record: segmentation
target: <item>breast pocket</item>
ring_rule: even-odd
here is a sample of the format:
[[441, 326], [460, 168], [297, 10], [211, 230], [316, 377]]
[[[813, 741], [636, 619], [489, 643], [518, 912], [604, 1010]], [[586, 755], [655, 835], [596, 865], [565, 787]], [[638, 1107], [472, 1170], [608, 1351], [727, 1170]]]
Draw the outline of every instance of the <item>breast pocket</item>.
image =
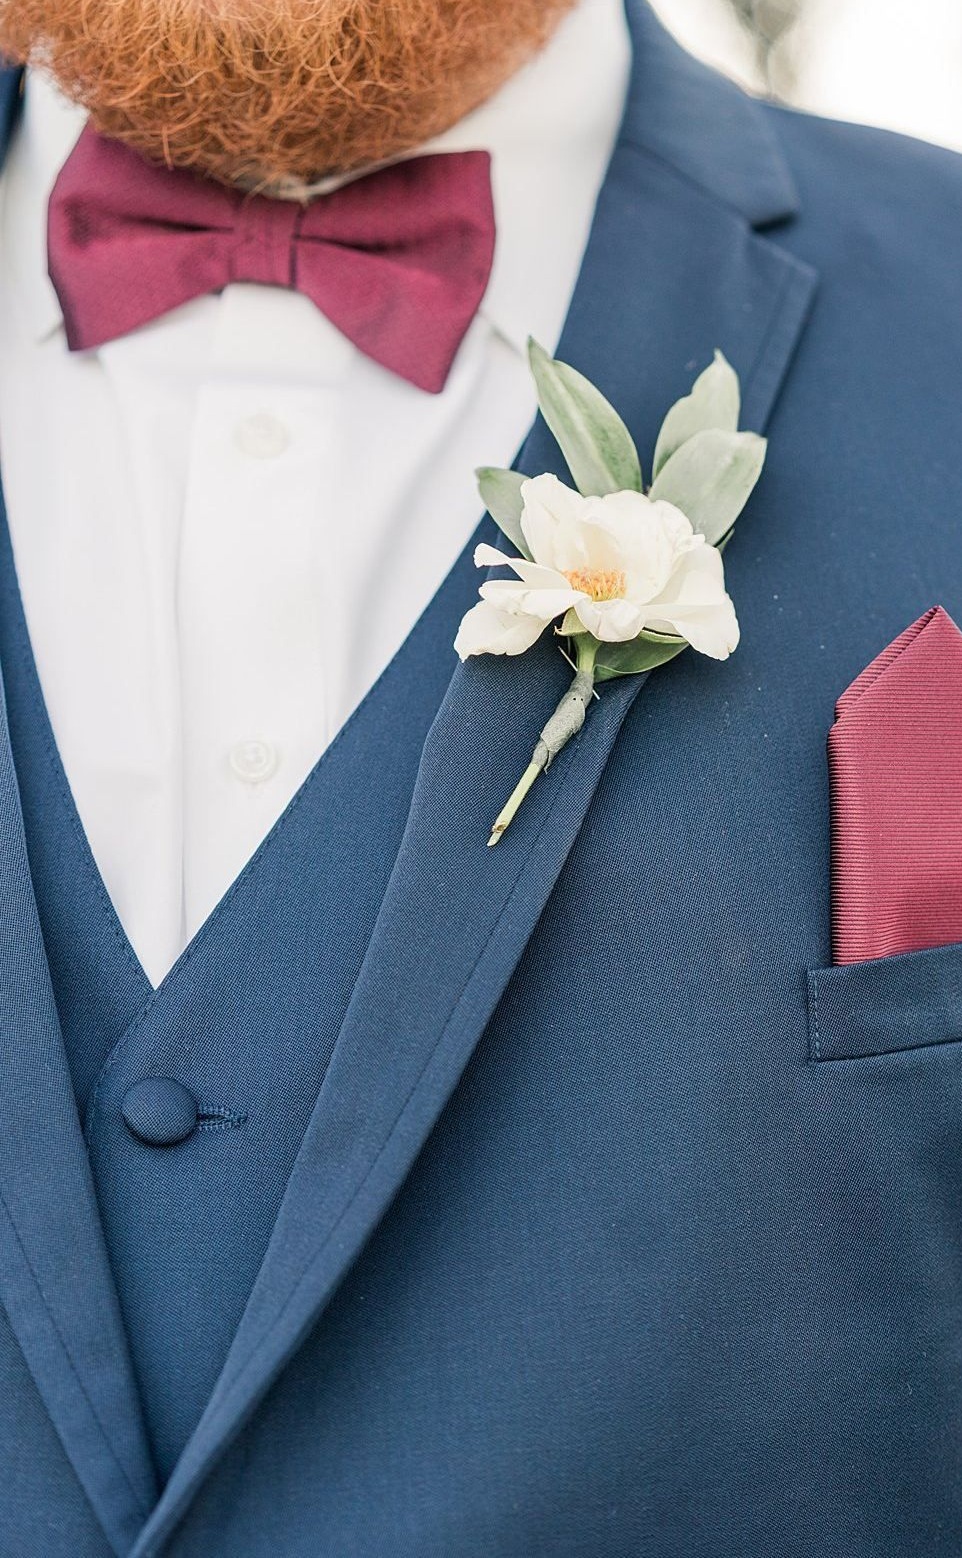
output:
[[962, 1042], [962, 942], [947, 946], [860, 963], [809, 970], [809, 1051], [812, 1062], [847, 1060]]

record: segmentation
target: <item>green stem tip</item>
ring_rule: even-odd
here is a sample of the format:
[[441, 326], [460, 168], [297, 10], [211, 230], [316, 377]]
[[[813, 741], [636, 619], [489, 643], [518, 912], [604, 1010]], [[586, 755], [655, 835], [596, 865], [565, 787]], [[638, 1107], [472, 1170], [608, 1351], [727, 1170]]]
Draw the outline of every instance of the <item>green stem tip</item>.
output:
[[488, 842], [489, 848], [497, 844], [516, 814], [526, 796], [545, 765], [533, 759], [495, 821]]

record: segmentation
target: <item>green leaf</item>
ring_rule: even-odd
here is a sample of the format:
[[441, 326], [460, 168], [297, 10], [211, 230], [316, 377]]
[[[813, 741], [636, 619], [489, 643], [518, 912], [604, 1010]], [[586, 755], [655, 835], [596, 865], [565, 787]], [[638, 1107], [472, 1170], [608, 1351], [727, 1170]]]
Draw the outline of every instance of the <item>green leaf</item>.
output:
[[740, 411], [740, 389], [738, 375], [720, 351], [716, 351], [713, 362], [697, 379], [690, 394], [677, 402], [668, 412], [658, 436], [654, 459], [653, 479], [657, 477], [672, 455], [696, 433], [713, 429], [729, 432], [737, 431]]
[[766, 440], [755, 434], [705, 430], [689, 438], [667, 462], [651, 487], [651, 500], [665, 500], [675, 505], [687, 516], [696, 532], [702, 533], [711, 544], [716, 544], [729, 531], [743, 509], [761, 474], [767, 447]]
[[645, 631], [637, 638], [629, 642], [601, 644], [595, 663], [595, 681], [602, 682], [625, 675], [637, 674], [654, 669], [668, 662], [690, 646], [685, 639]]
[[523, 509], [521, 486], [528, 478], [516, 471], [482, 466], [476, 472], [479, 491], [486, 508], [506, 538], [526, 559], [531, 560], [531, 554], [524, 537], [520, 522]]
[[614, 409], [595, 386], [572, 367], [554, 360], [533, 339], [529, 341], [529, 361], [536, 385], [542, 414], [561, 448], [576, 486], [583, 496], [601, 496], [623, 490], [644, 490], [641, 466], [631, 434]]

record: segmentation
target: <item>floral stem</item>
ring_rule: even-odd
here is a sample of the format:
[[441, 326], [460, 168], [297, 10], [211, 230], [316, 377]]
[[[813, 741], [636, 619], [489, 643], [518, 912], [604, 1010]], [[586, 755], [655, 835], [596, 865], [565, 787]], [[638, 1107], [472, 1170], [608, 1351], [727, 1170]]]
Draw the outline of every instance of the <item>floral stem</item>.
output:
[[594, 663], [598, 646], [596, 641], [585, 635], [577, 643], [577, 670], [571, 684], [539, 736], [531, 761], [494, 823], [487, 846], [492, 847], [497, 844], [512, 821], [539, 774], [546, 769], [571, 738], [582, 729], [594, 687]]
[[495, 821], [487, 844], [491, 848], [498, 843], [513, 819], [525, 798], [545, 764], [533, 759]]

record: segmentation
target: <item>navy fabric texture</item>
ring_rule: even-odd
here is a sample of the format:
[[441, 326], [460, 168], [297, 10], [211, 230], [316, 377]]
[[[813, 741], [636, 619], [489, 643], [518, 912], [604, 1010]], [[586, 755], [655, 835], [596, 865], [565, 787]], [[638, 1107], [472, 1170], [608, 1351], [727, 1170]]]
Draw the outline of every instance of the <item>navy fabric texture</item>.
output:
[[[466, 552], [434, 603], [430, 614], [326, 753], [268, 838], [155, 993], [131, 974], [132, 955], [104, 893], [92, 890], [95, 871], [60, 766], [55, 765], [15, 580], [5, 579], [3, 634], [12, 749], [27, 806], [25, 822], [37, 904], [93, 1169], [97, 1198], [158, 1471], [166, 1479], [212, 1391], [265, 1251], [285, 1187], [321, 1085], [399, 845], [425, 735], [450, 678], [450, 625], [476, 596], [477, 574]], [[184, 1091], [200, 1114], [201, 1134], [180, 1152], [155, 1150], [193, 1135], [185, 1111]], [[380, 806], [364, 800], [365, 775], [376, 781]]]
[[[582, 734], [550, 768], [499, 848], [486, 849], [487, 829], [569, 674], [550, 640], [522, 659], [455, 663], [450, 642], [478, 582], [468, 549], [407, 643], [158, 992], [151, 994], [104, 897], [44, 723], [8, 552], [0, 557], [7, 720], [0, 742], [0, 1044], [0, 1442], [10, 1475], [0, 1490], [0, 1556], [62, 1558], [384, 1558], [901, 1558], [962, 1552], [962, 1240], [962, 948], [834, 970], [830, 966], [827, 735], [838, 694], [891, 639], [935, 602], [962, 614], [962, 477], [956, 457], [962, 372], [962, 162], [931, 147], [754, 103], [678, 51], [643, 5], [630, 1], [636, 57], [628, 106], [560, 349], [616, 402], [648, 459], [663, 411], [720, 346], [742, 374], [746, 423], [770, 434], [768, 467], [725, 559], [744, 641], [725, 666], [689, 653], [646, 679], [605, 686]], [[178, 1084], [197, 1102], [198, 1125], [173, 1146], [141, 1140], [124, 1120], [124, 1101], [149, 1077]], [[563, 469], [541, 422], [518, 456], [521, 470]], [[163, 1087], [138, 1119], [170, 1132]]]

